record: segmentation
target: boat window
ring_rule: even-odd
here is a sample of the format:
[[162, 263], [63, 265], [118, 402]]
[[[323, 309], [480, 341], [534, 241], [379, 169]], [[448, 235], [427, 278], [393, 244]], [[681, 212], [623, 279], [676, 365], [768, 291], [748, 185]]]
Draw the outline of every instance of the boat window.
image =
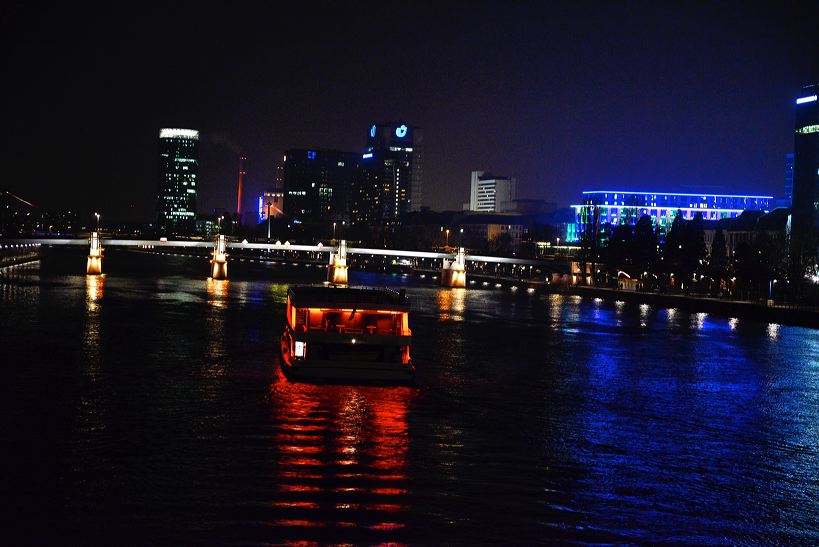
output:
[[324, 312], [324, 322], [323, 329], [332, 331], [337, 330], [342, 323], [341, 313], [337, 312]]
[[297, 309], [295, 316], [296, 321], [295, 328], [296, 331], [302, 331], [306, 330], [306, 326], [305, 326], [308, 314], [308, 311], [305, 309]]
[[308, 322], [307, 322], [309, 330], [323, 330], [324, 326], [323, 322], [324, 314], [320, 311], [314, 311], [308, 311]]
[[377, 317], [377, 332], [380, 334], [391, 334], [395, 333], [396, 327], [396, 316], [387, 314], [379, 314]]

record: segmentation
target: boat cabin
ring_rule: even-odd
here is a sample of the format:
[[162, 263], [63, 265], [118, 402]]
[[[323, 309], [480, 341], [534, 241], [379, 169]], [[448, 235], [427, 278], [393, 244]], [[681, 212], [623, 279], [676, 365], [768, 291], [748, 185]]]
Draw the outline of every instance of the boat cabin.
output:
[[288, 290], [287, 317], [289, 326], [295, 333], [310, 332], [332, 332], [352, 334], [411, 336], [411, 332], [408, 325], [409, 305], [404, 295], [390, 291], [326, 287], [295, 287]]
[[282, 353], [286, 370], [304, 376], [318, 377], [322, 376], [397, 379], [411, 377], [414, 371], [410, 356], [411, 332], [409, 325], [409, 303], [404, 293], [383, 289], [295, 286], [288, 290], [286, 317], [287, 325], [282, 340]]

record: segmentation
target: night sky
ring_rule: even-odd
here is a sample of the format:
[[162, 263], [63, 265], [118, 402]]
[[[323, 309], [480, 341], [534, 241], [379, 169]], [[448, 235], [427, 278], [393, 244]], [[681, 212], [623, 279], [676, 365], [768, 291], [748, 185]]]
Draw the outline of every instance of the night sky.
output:
[[58, 9], [27, 3], [5, 8], [2, 23], [5, 81], [2, 85], [4, 134], [1, 189], [8, 189], [46, 208], [78, 207], [103, 211], [109, 219], [152, 220], [157, 178], [157, 135], [160, 127], [181, 127], [201, 130], [199, 212], [235, 204], [237, 152], [247, 154], [252, 195], [272, 181], [274, 161], [289, 147], [307, 147], [362, 151], [369, 126], [376, 121], [399, 119], [425, 128], [425, 195], [434, 209], [459, 209], [468, 198], [469, 172], [478, 168], [518, 178], [520, 196], [576, 204], [582, 189], [631, 189], [782, 194], [784, 156], [793, 146], [793, 102], [801, 84], [815, 77], [819, 38], [817, 1], [753, 7], [748, 3], [555, 3], [354, 3], [344, 4], [302, 3], [246, 5], [225, 2], [219, 9], [197, 4], [152, 7], [117, 2], [94, 10], [69, 3]]

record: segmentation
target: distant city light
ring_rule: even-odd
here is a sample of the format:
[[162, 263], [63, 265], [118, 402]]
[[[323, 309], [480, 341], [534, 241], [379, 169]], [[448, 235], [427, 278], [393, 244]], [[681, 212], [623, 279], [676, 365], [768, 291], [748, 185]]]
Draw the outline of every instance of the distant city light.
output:
[[817, 101], [817, 95], [811, 95], [813, 96], [808, 96], [796, 99], [796, 104], [802, 104]]
[[199, 139], [199, 132], [195, 130], [172, 128], [165, 128], [160, 130], [159, 138], [182, 138]]

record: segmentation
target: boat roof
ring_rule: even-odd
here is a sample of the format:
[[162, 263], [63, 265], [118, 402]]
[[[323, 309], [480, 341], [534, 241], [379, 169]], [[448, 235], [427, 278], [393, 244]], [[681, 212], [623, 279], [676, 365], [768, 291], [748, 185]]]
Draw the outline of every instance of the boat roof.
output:
[[297, 307], [328, 308], [349, 308], [363, 310], [409, 311], [409, 302], [403, 291], [398, 292], [390, 289], [354, 288], [327, 286], [291, 286], [288, 291], [292, 304]]

